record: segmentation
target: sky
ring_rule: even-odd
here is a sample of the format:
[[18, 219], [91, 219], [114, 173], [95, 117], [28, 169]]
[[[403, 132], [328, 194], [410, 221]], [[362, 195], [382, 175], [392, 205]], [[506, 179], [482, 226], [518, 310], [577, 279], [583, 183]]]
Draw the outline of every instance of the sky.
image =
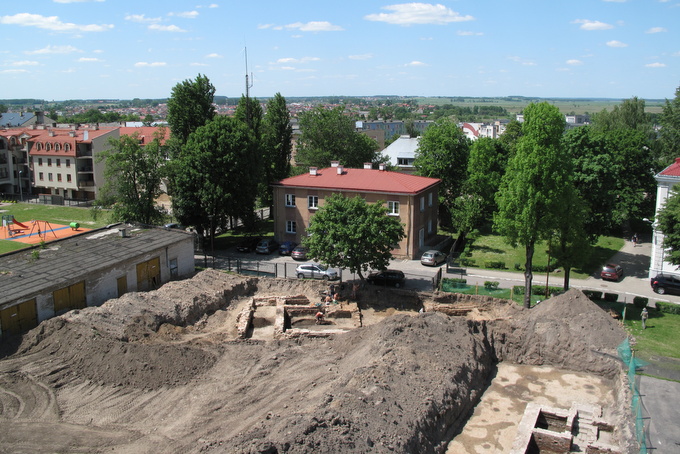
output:
[[15, 1], [3, 0], [0, 10], [0, 99], [33, 98], [49, 100], [167, 98], [176, 84], [203, 74], [215, 85], [216, 95], [239, 97], [244, 93], [248, 73], [251, 96], [267, 98], [279, 92], [285, 97], [318, 96], [372, 96], [376, 95], [497, 97], [514, 96], [556, 98], [673, 99], [680, 84], [680, 0], [494, 0], [422, 2], [375, 1], [273, 0], [218, 0], [214, 3], [178, 0], [47, 0]]

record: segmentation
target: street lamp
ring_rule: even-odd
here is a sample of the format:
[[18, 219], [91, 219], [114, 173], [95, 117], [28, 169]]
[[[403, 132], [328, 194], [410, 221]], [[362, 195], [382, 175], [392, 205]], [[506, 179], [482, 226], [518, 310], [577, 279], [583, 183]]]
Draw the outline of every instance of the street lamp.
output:
[[19, 173], [19, 181], [20, 197], [20, 201], [23, 202], [23, 198], [22, 181], [21, 182], [22, 178], [23, 171], [21, 170], [17, 173]]
[[656, 222], [651, 220], [647, 218], [643, 218], [642, 221], [650, 224], [653, 229], [652, 258], [651, 268], [654, 269], [658, 251], [660, 248], [660, 256], [659, 269], [656, 271], [663, 275], [664, 269], [665, 249], [663, 244], [663, 240], [659, 238]]

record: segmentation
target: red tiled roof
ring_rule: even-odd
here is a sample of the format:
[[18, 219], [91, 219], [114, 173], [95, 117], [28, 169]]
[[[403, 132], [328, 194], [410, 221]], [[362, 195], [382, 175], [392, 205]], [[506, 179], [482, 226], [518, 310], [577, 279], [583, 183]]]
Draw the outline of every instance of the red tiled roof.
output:
[[274, 184], [279, 186], [342, 190], [364, 192], [415, 194], [439, 183], [440, 179], [412, 175], [403, 173], [370, 169], [343, 168], [343, 173], [338, 175], [338, 168], [331, 167], [317, 170], [317, 175], [312, 175], [308, 172], [304, 174], [284, 179]]
[[659, 175], [668, 176], [680, 177], [680, 158], [676, 158], [674, 163], [669, 166], [659, 173]]
[[145, 145], [153, 141], [156, 137], [156, 133], [164, 129], [164, 135], [161, 143], [164, 145], [168, 138], [169, 138], [170, 132], [169, 128], [160, 127], [154, 126], [144, 126], [140, 127], [120, 127], [120, 135], [126, 135], [131, 136], [136, 133], [142, 141], [141, 144]]
[[[84, 129], [73, 130], [68, 128], [51, 128], [49, 129], [25, 129], [20, 132], [31, 137], [27, 141], [34, 143], [30, 150], [29, 154], [34, 155], [49, 155], [51, 154], [56, 155], [75, 156], [78, 143], [89, 143], [95, 138], [113, 131], [116, 128]], [[58, 143], [61, 149], [57, 152], [53, 146]], [[51, 150], [45, 150], [45, 144], [51, 144]], [[65, 148], [65, 144], [69, 144], [70, 150], [66, 153]], [[40, 143], [40, 150], [37, 149], [37, 143]], [[85, 139], [85, 133], [87, 133], [87, 139]]]

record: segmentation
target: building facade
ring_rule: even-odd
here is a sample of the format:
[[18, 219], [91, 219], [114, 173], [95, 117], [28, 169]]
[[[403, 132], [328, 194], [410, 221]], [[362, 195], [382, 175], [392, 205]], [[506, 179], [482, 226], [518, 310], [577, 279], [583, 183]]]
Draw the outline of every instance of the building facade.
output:
[[[656, 201], [655, 218], [658, 217], [658, 213], [663, 209], [667, 199], [671, 196], [677, 184], [680, 183], [680, 158], [676, 158], [675, 162], [660, 172], [655, 177], [657, 184], [657, 194]], [[653, 225], [653, 239], [649, 275], [650, 279], [654, 277], [658, 274], [674, 275], [680, 277], [680, 271], [677, 266], [665, 260], [665, 248], [663, 247], [664, 237], [663, 232], [659, 231], [656, 222]]]
[[315, 212], [323, 205], [326, 197], [338, 193], [348, 197], [360, 196], [369, 203], [383, 203], [388, 209], [388, 215], [398, 217], [404, 227], [405, 237], [393, 250], [393, 256], [414, 259], [418, 257], [436, 237], [438, 222], [438, 195], [440, 180], [384, 170], [383, 166], [379, 169], [372, 169], [370, 164], [366, 164], [363, 169], [344, 168], [335, 161], [330, 168], [319, 169], [312, 167], [308, 173], [279, 181], [273, 185], [274, 205], [274, 234], [277, 241], [293, 241], [299, 244], [306, 235], [306, 229]]

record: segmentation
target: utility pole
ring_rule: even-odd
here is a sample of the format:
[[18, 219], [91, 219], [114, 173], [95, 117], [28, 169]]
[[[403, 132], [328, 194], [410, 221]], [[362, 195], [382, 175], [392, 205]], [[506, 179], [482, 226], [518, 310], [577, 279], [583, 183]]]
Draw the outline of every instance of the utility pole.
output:
[[[246, 121], [249, 127], [252, 127], [252, 122], [250, 104], [249, 91], [253, 84], [252, 80], [249, 80], [248, 70], [248, 66], [247, 47], [245, 49], [245, 67], [246, 71], [245, 76], [245, 84], [246, 92], [245, 90], [246, 102]], [[252, 79], [252, 75], [251, 73], [250, 79]]]

